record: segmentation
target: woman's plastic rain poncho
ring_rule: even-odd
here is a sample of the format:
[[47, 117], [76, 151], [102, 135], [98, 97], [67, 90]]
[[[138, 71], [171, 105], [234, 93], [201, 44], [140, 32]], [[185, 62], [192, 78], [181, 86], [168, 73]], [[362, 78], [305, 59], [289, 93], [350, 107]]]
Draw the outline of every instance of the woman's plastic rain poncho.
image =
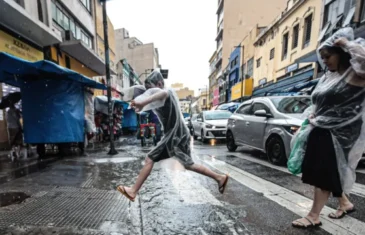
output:
[[[157, 116], [164, 129], [164, 135], [156, 147], [147, 154], [149, 158], [156, 162], [168, 158], [174, 157], [185, 166], [188, 166], [194, 163], [191, 157], [190, 142], [190, 134], [183, 117], [180, 107], [178, 97], [173, 89], [163, 89], [168, 93], [168, 97], [164, 100], [155, 101], [144, 107], [142, 111], [152, 110]], [[159, 88], [152, 88], [136, 98], [135, 101], [142, 101], [163, 90]], [[158, 71], [154, 71], [150, 76], [163, 76]]]
[[[327, 71], [318, 84], [312, 95], [312, 105], [307, 113], [308, 117], [310, 113], [315, 118], [307, 119], [303, 127], [296, 136], [294, 142], [292, 152], [288, 162], [288, 167], [291, 172], [296, 174], [301, 172], [301, 164], [305, 155], [306, 147], [306, 141], [311, 131], [316, 127], [330, 130], [335, 148], [338, 168], [342, 189], [346, 194], [350, 193], [356, 177], [355, 171], [364, 151], [365, 145], [365, 87], [359, 84], [365, 84], [361, 79], [365, 79], [365, 44], [364, 39], [354, 40], [354, 31], [350, 28], [342, 28], [320, 46], [317, 51], [319, 60], [322, 60], [318, 52], [325, 46], [334, 46], [335, 41], [340, 38], [345, 38], [349, 41], [343, 49], [351, 55], [351, 66], [346, 72], [341, 75], [339, 73]], [[323, 61], [319, 62], [323, 65]]]

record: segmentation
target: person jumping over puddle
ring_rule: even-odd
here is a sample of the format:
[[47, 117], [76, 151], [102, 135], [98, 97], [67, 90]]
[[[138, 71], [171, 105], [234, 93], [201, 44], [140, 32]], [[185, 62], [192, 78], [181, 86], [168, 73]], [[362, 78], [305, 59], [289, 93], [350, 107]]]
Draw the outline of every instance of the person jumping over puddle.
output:
[[223, 194], [226, 188], [229, 177], [228, 175], [218, 174], [202, 165], [195, 164], [191, 156], [190, 141], [190, 133], [184, 122], [183, 116], [180, 110], [178, 99], [172, 90], [164, 88], [164, 80], [161, 73], [158, 71], [153, 71], [145, 81], [145, 86], [146, 92], [140, 92], [144, 94], [138, 96], [135, 91], [133, 95], [134, 100], [132, 101], [131, 106], [138, 112], [142, 111], [153, 110], [164, 128], [165, 134], [156, 147], [147, 154], [144, 165], [137, 178], [136, 182], [132, 187], [118, 186], [117, 190], [134, 203], [137, 194], [143, 184], [150, 174], [155, 162], [173, 157], [175, 157], [186, 169], [209, 177], [215, 180], [218, 184], [219, 193]]

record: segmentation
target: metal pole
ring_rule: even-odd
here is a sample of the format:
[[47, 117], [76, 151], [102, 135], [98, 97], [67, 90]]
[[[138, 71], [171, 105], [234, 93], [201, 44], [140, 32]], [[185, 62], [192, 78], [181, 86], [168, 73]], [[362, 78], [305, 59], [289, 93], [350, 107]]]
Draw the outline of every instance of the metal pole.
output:
[[106, 8], [106, 1], [102, 1], [103, 9], [103, 16], [104, 36], [105, 56], [105, 65], [106, 73], [107, 87], [108, 107], [109, 121], [110, 141], [110, 151], [107, 153], [110, 155], [114, 155], [118, 154], [118, 153], [115, 148], [114, 139], [114, 132], [113, 128], [114, 124], [113, 115], [111, 93], [110, 63], [109, 52], [108, 31], [108, 26]]

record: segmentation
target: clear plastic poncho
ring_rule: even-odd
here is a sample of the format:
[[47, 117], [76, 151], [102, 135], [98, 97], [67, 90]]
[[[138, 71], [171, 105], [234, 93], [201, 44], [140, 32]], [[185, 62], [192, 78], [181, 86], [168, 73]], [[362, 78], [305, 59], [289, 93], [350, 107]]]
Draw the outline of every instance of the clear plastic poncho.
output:
[[339, 38], [346, 37], [349, 41], [343, 49], [350, 54], [352, 58], [350, 61], [351, 65], [349, 69], [341, 75], [339, 73], [327, 71], [321, 79], [312, 94], [312, 105], [307, 112], [307, 120], [293, 141], [293, 149], [288, 163], [288, 167], [291, 173], [294, 166], [304, 159], [306, 148], [306, 141], [311, 131], [316, 127], [330, 130], [332, 137], [336, 153], [337, 164], [343, 192], [349, 194], [356, 179], [355, 171], [365, 149], [365, 109], [365, 46], [364, 39], [354, 40], [354, 33], [352, 28], [343, 28], [338, 31], [321, 45], [317, 51], [320, 64], [324, 65], [319, 54], [320, 49], [326, 46], [334, 46], [334, 42]]
[[[160, 92], [164, 91], [168, 93], [167, 98], [152, 102], [144, 107], [141, 111], [147, 111], [152, 110], [157, 116], [164, 129], [164, 135], [161, 140], [154, 149], [153, 149], [147, 154], [149, 158], [156, 162], [162, 160], [169, 158], [175, 158], [184, 166], [192, 165], [194, 163], [191, 156], [190, 141], [190, 133], [184, 121], [183, 115], [180, 108], [179, 99], [175, 91], [172, 89], [151, 88], [142, 94], [135, 98], [135, 101], [143, 101]], [[162, 76], [158, 71], [154, 71], [150, 76]]]

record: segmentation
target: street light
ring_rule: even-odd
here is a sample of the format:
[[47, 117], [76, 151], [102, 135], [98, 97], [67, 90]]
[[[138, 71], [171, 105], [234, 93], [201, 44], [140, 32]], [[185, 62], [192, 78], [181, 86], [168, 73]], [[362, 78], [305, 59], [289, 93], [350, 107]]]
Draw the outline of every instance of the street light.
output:
[[108, 0], [100, 0], [101, 4], [102, 4], [103, 14], [104, 37], [105, 59], [106, 78], [107, 82], [107, 86], [108, 108], [109, 121], [110, 141], [110, 151], [107, 153], [110, 155], [114, 155], [118, 154], [117, 150], [115, 149], [114, 138], [114, 131], [113, 127], [114, 123], [113, 116], [112, 104], [111, 93], [110, 69], [109, 45], [108, 36], [108, 26], [106, 8], [106, 1]]

